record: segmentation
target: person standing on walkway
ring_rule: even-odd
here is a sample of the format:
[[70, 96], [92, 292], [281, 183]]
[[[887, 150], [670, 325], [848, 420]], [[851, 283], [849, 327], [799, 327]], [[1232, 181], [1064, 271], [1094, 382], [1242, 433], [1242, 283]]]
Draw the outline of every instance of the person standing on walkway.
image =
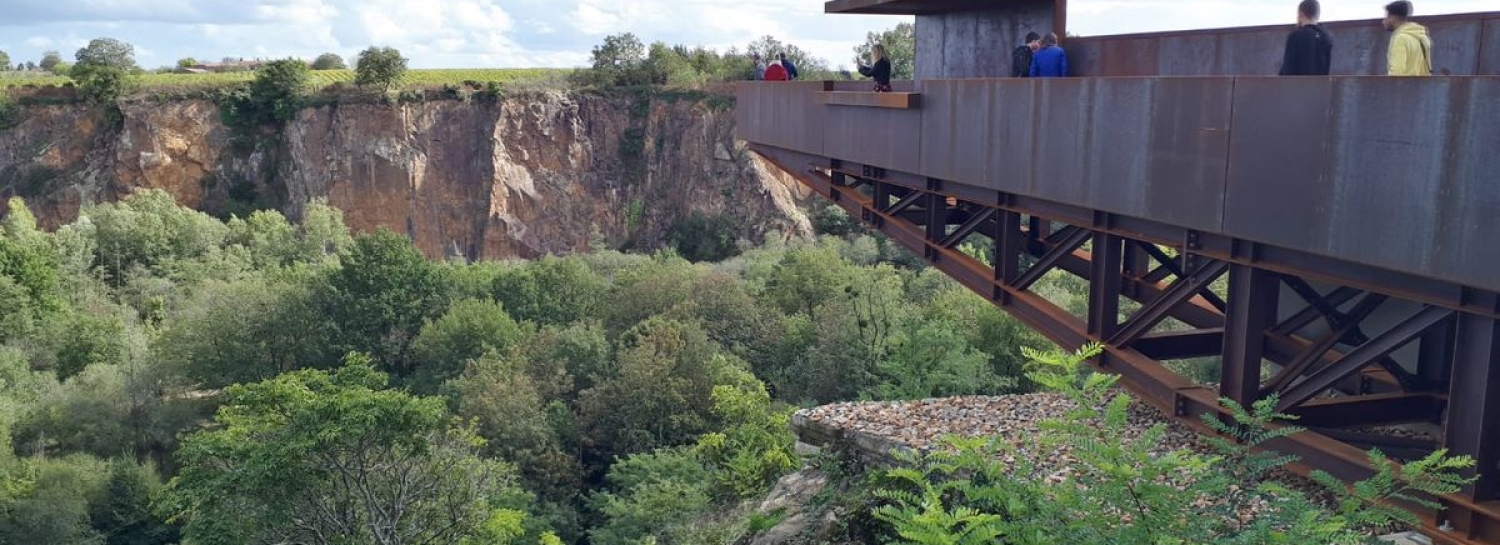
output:
[[1040, 36], [1035, 32], [1028, 32], [1023, 43], [1014, 50], [1012, 56], [1012, 77], [1029, 77], [1030, 73], [1030, 68], [1035, 51], [1040, 48]]
[[788, 74], [788, 80], [795, 80], [799, 78], [799, 73], [795, 65], [787, 56], [784, 52], [778, 54], [778, 57], [780, 62]]
[[882, 44], [875, 44], [871, 51], [871, 66], [860, 65], [858, 68], [859, 74], [874, 79], [874, 92], [892, 92], [891, 79], [892, 65]]
[[1030, 77], [1040, 78], [1068, 77], [1070, 73], [1066, 52], [1058, 44], [1058, 35], [1050, 32], [1042, 41], [1042, 48], [1035, 52], [1030, 70]]
[[1430, 76], [1432, 72], [1432, 61], [1431, 57], [1432, 41], [1425, 27], [1409, 20], [1413, 11], [1412, 2], [1402, 0], [1388, 4], [1385, 8], [1387, 15], [1384, 21], [1385, 28], [1393, 33], [1389, 47], [1388, 76]]
[[1303, 0], [1298, 7], [1298, 19], [1297, 28], [1288, 37], [1286, 44], [1283, 63], [1280, 72], [1281, 76], [1326, 76], [1330, 74], [1333, 43], [1330, 35], [1319, 25], [1320, 11], [1320, 4], [1318, 0]]
[[789, 81], [789, 73], [779, 60], [773, 60], [770, 65], [766, 68], [764, 75], [764, 81]]
[[765, 81], [765, 74], [767, 67], [760, 55], [757, 53], [752, 56], [754, 68], [754, 79], [757, 81]]

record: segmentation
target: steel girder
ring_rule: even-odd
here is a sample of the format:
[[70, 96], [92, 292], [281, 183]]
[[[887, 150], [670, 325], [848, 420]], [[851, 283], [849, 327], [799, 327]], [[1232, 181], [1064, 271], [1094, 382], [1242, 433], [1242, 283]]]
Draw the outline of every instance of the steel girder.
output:
[[[1371, 474], [1362, 447], [1378, 446], [1398, 456], [1413, 456], [1443, 446], [1478, 459], [1480, 478], [1472, 490], [1440, 499], [1449, 509], [1441, 516], [1423, 512], [1430, 535], [1448, 543], [1500, 543], [1500, 412], [1500, 296], [1329, 260], [1263, 247], [1245, 241], [1213, 239], [1190, 230], [840, 161], [754, 144], [753, 149], [819, 193], [1064, 347], [1100, 342], [1106, 350], [1093, 364], [1121, 376], [1124, 386], [1185, 424], [1207, 432], [1200, 415], [1227, 416], [1220, 397], [1245, 404], [1275, 394], [1283, 411], [1304, 417], [1315, 430], [1275, 442], [1270, 447], [1302, 458], [1296, 470], [1323, 469], [1341, 478], [1355, 480]], [[1030, 290], [1036, 282], [1058, 270], [1090, 282], [1087, 316], [1075, 316]], [[1164, 360], [1220, 355], [1221, 382], [1215, 390], [1171, 372]], [[1363, 433], [1356, 428], [1410, 422], [1444, 426], [1437, 440], [1405, 440]], [[1390, 300], [1411, 306], [1394, 325], [1378, 328], [1367, 319]], [[1412, 374], [1389, 357], [1394, 351], [1414, 342], [1420, 348], [1419, 370]], [[968, 242], [970, 252], [977, 236], [984, 236], [993, 266], [958, 248]], [[1120, 320], [1121, 299], [1137, 301], [1141, 309]], [[1286, 309], [1282, 292], [1294, 293], [1304, 306]], [[1228, 290], [1215, 290], [1214, 282], [1228, 274]], [[1320, 336], [1305, 333], [1324, 322], [1329, 330]], [[1161, 327], [1171, 317], [1187, 329]], [[1337, 285], [1325, 293], [1314, 284]], [[1447, 521], [1456, 531], [1437, 531]]]

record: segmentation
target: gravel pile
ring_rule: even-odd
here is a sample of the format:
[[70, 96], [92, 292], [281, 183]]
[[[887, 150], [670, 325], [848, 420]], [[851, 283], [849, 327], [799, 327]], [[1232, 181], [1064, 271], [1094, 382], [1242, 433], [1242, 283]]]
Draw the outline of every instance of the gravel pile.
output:
[[[1072, 464], [1075, 460], [1065, 446], [1054, 449], [1039, 448], [1036, 441], [1042, 434], [1041, 421], [1064, 418], [1076, 405], [1062, 396], [1046, 393], [998, 397], [962, 397], [903, 402], [840, 403], [799, 411], [794, 419], [810, 425], [837, 429], [845, 434], [877, 438], [924, 452], [935, 448], [945, 436], [987, 437], [998, 436], [1016, 448], [1004, 455], [1003, 462], [1014, 465], [1016, 457], [1023, 457], [1035, 465], [1038, 476], [1053, 484], [1066, 483], [1073, 474]], [[1166, 432], [1153, 451], [1159, 453], [1188, 450], [1211, 454], [1216, 452], [1198, 433], [1167, 418], [1151, 405], [1136, 401], [1131, 404], [1126, 439], [1133, 439], [1155, 424], [1165, 424]], [[1306, 493], [1314, 501], [1332, 508], [1334, 500], [1314, 482], [1282, 471], [1271, 477], [1283, 484]], [[1242, 504], [1239, 516], [1242, 523], [1251, 520], [1266, 507], [1262, 500], [1257, 499]], [[1236, 497], [1249, 492], [1248, 486], [1230, 489], [1229, 494]], [[1225, 501], [1231, 498], [1217, 498], [1209, 502]]]

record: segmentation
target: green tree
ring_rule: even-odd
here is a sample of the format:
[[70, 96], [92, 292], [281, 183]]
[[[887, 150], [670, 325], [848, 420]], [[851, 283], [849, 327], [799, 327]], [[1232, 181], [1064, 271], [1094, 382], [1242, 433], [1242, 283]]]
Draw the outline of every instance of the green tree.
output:
[[589, 532], [590, 543], [597, 545], [631, 545], [643, 543], [654, 543], [674, 525], [686, 522], [709, 510], [713, 504], [709, 489], [714, 481], [712, 472], [690, 448], [660, 450], [628, 457], [611, 467], [606, 479], [611, 490], [593, 495], [590, 502], [605, 519], [605, 523]]
[[390, 47], [376, 47], [372, 46], [359, 54], [356, 66], [356, 84], [360, 86], [375, 86], [387, 91], [399, 85], [407, 69], [407, 59], [401, 56], [399, 51]]
[[555, 502], [570, 502], [583, 487], [581, 466], [577, 457], [567, 453], [557, 432], [549, 423], [546, 403], [540, 394], [536, 383], [518, 362], [490, 352], [468, 364], [464, 374], [448, 384], [459, 416], [476, 424], [478, 434], [486, 439], [484, 453], [516, 464], [528, 489], [537, 492], [542, 498]]
[[335, 330], [334, 345], [341, 352], [370, 352], [383, 368], [401, 377], [408, 376], [412, 370], [411, 346], [424, 323], [441, 315], [446, 308], [446, 283], [437, 266], [428, 261], [407, 238], [382, 228], [374, 233], [361, 235], [342, 259], [342, 266], [331, 274], [317, 296], [319, 307]]
[[513, 485], [513, 468], [478, 457], [477, 450], [483, 441], [446, 413], [442, 399], [416, 397], [386, 388], [386, 376], [374, 370], [363, 358], [354, 356], [345, 367], [332, 372], [307, 370], [284, 374], [270, 381], [228, 388], [228, 403], [217, 413], [215, 428], [187, 436], [179, 452], [183, 471], [171, 481], [159, 509], [184, 525], [184, 537], [194, 543], [301, 542], [394, 544], [401, 543], [453, 543], [479, 534], [496, 509], [525, 510], [530, 500]]
[[105, 545], [164, 545], [177, 543], [180, 537], [175, 527], [168, 525], [151, 511], [151, 501], [163, 488], [163, 483], [154, 469], [120, 457], [111, 463], [106, 481], [92, 505], [90, 516], [92, 527], [105, 537]]
[[790, 431], [789, 422], [794, 409], [774, 405], [763, 386], [756, 384], [748, 388], [718, 386], [713, 390], [714, 411], [727, 425], [722, 431], [706, 434], [698, 440], [695, 451], [705, 463], [716, 470], [714, 476], [719, 496], [733, 500], [743, 500], [763, 496], [776, 480], [796, 468], [795, 437]]
[[206, 214], [178, 206], [171, 195], [159, 189], [138, 190], [119, 202], [85, 208], [80, 215], [89, 219], [77, 225], [84, 235], [92, 239], [93, 266], [102, 269], [106, 280], [116, 286], [125, 285], [129, 272], [167, 276], [179, 269], [183, 262], [205, 258], [219, 249], [228, 233], [228, 228], [221, 222]]
[[310, 80], [310, 70], [304, 61], [296, 59], [284, 59], [268, 62], [258, 70], [254, 81], [251, 85], [251, 99], [254, 104], [254, 110], [259, 113], [262, 123], [281, 123], [293, 119], [303, 103]]
[[591, 54], [591, 71], [584, 73], [589, 76], [584, 83], [602, 86], [622, 86], [645, 85], [652, 83], [650, 70], [646, 69], [647, 48], [632, 32], [607, 36], [601, 44], [593, 48]]
[[329, 52], [319, 55], [314, 61], [310, 67], [314, 70], [342, 70], [347, 69], [347, 65], [342, 57], [334, 53]]
[[11, 61], [11, 56], [6, 52], [0, 49], [0, 71], [7, 71], [12, 70]]
[[747, 54], [758, 54], [768, 63], [779, 55], [784, 53], [794, 64], [804, 79], [810, 79], [810, 76], [816, 73], [829, 71], [825, 61], [816, 57], [809, 52], [793, 44], [782, 42], [774, 37], [768, 35], [751, 42], [746, 49]]
[[112, 104], [136, 86], [138, 78], [132, 72], [139, 69], [134, 58], [134, 48], [130, 44], [111, 38], [96, 38], [76, 53], [76, 62], [68, 74], [78, 83], [79, 89], [84, 98], [96, 104]]
[[325, 362], [334, 355], [327, 350], [328, 326], [314, 305], [313, 294], [307, 281], [276, 282], [261, 278], [249, 278], [235, 282], [210, 282], [197, 289], [162, 325], [161, 332], [152, 345], [157, 355], [175, 373], [201, 388], [212, 389], [268, 379], [281, 373], [313, 366]]
[[51, 72], [60, 64], [63, 62], [62, 58], [59, 52], [55, 51], [45, 51], [38, 65], [42, 70]]
[[196, 59], [191, 57], [187, 57], [178, 60], [176, 64], [177, 68], [182, 69], [186, 69], [191, 68], [199, 64], [199, 61]]
[[713, 412], [712, 390], [718, 385], [748, 385], [754, 382], [738, 359], [721, 353], [702, 330], [693, 325], [662, 319], [651, 319], [623, 335], [616, 373], [580, 395], [579, 407], [586, 432], [594, 446], [591, 461], [598, 463], [629, 454], [649, 451], [657, 448], [691, 443], [700, 435], [713, 429], [717, 419]]
[[570, 324], [594, 315], [602, 306], [609, 284], [579, 259], [547, 256], [540, 260], [502, 270], [494, 279], [493, 294], [515, 318], [540, 324], [563, 325]]
[[718, 262], [732, 257], [738, 252], [734, 220], [726, 214], [711, 215], [698, 212], [694, 212], [674, 224], [668, 232], [668, 238], [672, 245], [683, 258], [696, 262]]
[[491, 351], [505, 354], [523, 338], [523, 330], [504, 310], [501, 305], [492, 301], [469, 299], [455, 302], [442, 317], [423, 326], [412, 346], [413, 357], [416, 366], [411, 383], [417, 392], [432, 393], [444, 382], [459, 375], [471, 361]]
[[909, 22], [903, 22], [893, 28], [880, 32], [869, 32], [864, 43], [855, 48], [855, 54], [862, 62], [868, 64], [873, 47], [876, 43], [883, 45], [892, 64], [892, 80], [913, 80], [916, 52], [915, 25]]
[[0, 468], [0, 504], [0, 543], [39, 544], [104, 545], [103, 537], [90, 525], [90, 499], [100, 495], [108, 469], [104, 462], [88, 456], [76, 455], [60, 458], [25, 458]]

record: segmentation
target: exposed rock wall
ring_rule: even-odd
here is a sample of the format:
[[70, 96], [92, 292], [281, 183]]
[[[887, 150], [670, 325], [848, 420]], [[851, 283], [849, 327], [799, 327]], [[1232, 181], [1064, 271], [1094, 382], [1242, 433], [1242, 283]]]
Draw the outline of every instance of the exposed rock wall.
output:
[[701, 97], [661, 94], [605, 96], [555, 91], [492, 100], [434, 100], [405, 104], [343, 104], [306, 109], [280, 129], [234, 130], [221, 123], [217, 106], [209, 101], [133, 102], [124, 106], [119, 123], [81, 106], [29, 106], [19, 126], [0, 132], [0, 197], [23, 196], [46, 227], [72, 222], [83, 205], [118, 199], [139, 187], [164, 189], [184, 205], [222, 214], [257, 205], [278, 208], [296, 218], [310, 199], [324, 198], [344, 211], [349, 224], [360, 231], [384, 227], [408, 234], [433, 258], [502, 259], [578, 251], [598, 247], [650, 249], [664, 246], [670, 227], [693, 213], [733, 217], [737, 238], [758, 243], [768, 236], [807, 237], [812, 228], [797, 204], [806, 197], [798, 184], [734, 142], [733, 112]]

